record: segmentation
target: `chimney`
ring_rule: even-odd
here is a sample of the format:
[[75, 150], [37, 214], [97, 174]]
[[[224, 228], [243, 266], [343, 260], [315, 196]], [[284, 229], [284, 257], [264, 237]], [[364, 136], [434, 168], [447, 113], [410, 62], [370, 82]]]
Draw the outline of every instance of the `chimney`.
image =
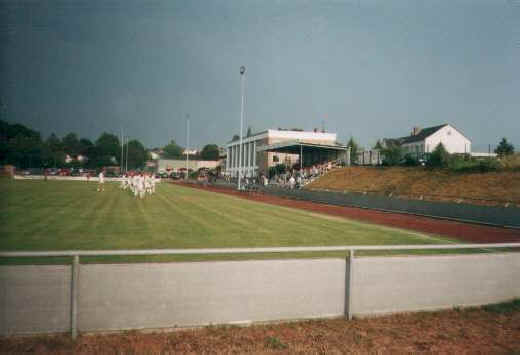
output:
[[411, 134], [411, 136], [413, 136], [418, 135], [421, 131], [422, 129], [421, 128], [416, 126], [417, 127], [413, 127]]

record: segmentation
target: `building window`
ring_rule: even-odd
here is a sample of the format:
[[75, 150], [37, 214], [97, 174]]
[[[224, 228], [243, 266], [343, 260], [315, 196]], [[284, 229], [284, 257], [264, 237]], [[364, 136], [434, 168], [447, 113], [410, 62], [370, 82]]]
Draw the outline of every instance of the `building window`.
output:
[[279, 162], [279, 157], [277, 155], [273, 155], [273, 161], [274, 163]]

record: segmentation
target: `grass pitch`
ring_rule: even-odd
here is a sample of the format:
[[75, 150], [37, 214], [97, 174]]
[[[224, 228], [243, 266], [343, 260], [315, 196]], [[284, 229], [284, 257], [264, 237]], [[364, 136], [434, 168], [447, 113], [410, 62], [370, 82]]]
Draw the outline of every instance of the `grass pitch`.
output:
[[[164, 183], [158, 185], [156, 194], [139, 201], [128, 191], [122, 191], [117, 183], [107, 183], [104, 192], [96, 192], [97, 183], [62, 181], [17, 181], [0, 179], [0, 191], [3, 197], [0, 209], [0, 250], [11, 251], [148, 249], [179, 248], [263, 247], [286, 246], [373, 245], [410, 244], [436, 244], [451, 243], [448, 239], [415, 232], [364, 223], [246, 200], [227, 195], [215, 193]], [[335, 253], [297, 253], [246, 255], [192, 255], [170, 256], [81, 258], [86, 261], [152, 261], [237, 259], [324, 256], [344, 256], [345, 252]], [[21, 258], [13, 261], [38, 263], [42, 260]], [[67, 262], [68, 258], [52, 258], [50, 262]]]

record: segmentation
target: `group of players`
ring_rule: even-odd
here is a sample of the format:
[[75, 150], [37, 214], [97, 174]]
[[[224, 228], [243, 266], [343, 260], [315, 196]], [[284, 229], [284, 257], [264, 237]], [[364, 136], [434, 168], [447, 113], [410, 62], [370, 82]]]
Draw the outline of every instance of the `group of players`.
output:
[[124, 175], [121, 184], [121, 189], [125, 190], [129, 190], [133, 193], [135, 198], [143, 199], [147, 193], [151, 195], [155, 193], [156, 180], [154, 176], [150, 174], [141, 172], [130, 172]]

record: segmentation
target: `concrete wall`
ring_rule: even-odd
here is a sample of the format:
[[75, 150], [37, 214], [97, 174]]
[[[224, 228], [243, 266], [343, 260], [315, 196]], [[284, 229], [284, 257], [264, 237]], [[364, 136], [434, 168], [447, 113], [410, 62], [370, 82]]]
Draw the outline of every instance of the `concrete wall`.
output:
[[[89, 264], [80, 266], [78, 310], [78, 331], [97, 331], [236, 323], [340, 316], [344, 315], [348, 304], [348, 264], [342, 259], [281, 260], [136, 264]], [[447, 256], [385, 257], [355, 258], [353, 267], [352, 314], [357, 315], [370, 315], [393, 312], [437, 309], [459, 305], [474, 305], [498, 302], [520, 297], [520, 258], [519, 253]], [[0, 266], [0, 335], [65, 332], [70, 329], [71, 291], [71, 275], [69, 266]]]
[[71, 326], [70, 314], [71, 302], [71, 274], [69, 266], [0, 266], [0, 335], [31, 333], [52, 333], [69, 331]]
[[[340, 316], [345, 313], [345, 261], [340, 259], [323, 259], [319, 260], [282, 260], [227, 262], [81, 265], [79, 280], [78, 331], [134, 329], [264, 321]], [[36, 266], [0, 267], [0, 321], [0, 334], [41, 333], [67, 331], [70, 327], [70, 268], [65, 266], [50, 267]]]
[[[87, 177], [83, 176], [48, 176], [46, 180], [53, 181], [76, 181], [87, 182]], [[14, 178], [16, 180], [45, 180], [45, 176], [41, 175], [37, 175], [21, 176], [15, 175]], [[114, 177], [105, 177], [105, 182], [121, 182], [124, 178]], [[99, 178], [96, 176], [88, 178], [88, 182], [98, 182]], [[156, 178], [156, 183], [161, 182], [161, 178]]]
[[[157, 162], [157, 171], [163, 172], [164, 171], [171, 170], [176, 171], [183, 168], [186, 168], [186, 160], [181, 159], [177, 160], [169, 159], [158, 159]], [[201, 168], [207, 168], [212, 169], [218, 167], [221, 161], [214, 161], [192, 160], [191, 157], [188, 161], [188, 168], [193, 170], [197, 170]]]
[[98, 330], [140, 328], [152, 328], [259, 321], [336, 316], [344, 315], [345, 289], [345, 261], [340, 259], [318, 260], [282, 260], [260, 261], [114, 265], [82, 265], [80, 276], [79, 330]]
[[397, 312], [441, 309], [461, 305], [466, 306], [496, 303], [520, 297], [520, 254], [503, 254], [442, 256], [420, 257], [386, 257], [356, 258], [354, 266], [352, 303], [353, 315], [372, 315]]

